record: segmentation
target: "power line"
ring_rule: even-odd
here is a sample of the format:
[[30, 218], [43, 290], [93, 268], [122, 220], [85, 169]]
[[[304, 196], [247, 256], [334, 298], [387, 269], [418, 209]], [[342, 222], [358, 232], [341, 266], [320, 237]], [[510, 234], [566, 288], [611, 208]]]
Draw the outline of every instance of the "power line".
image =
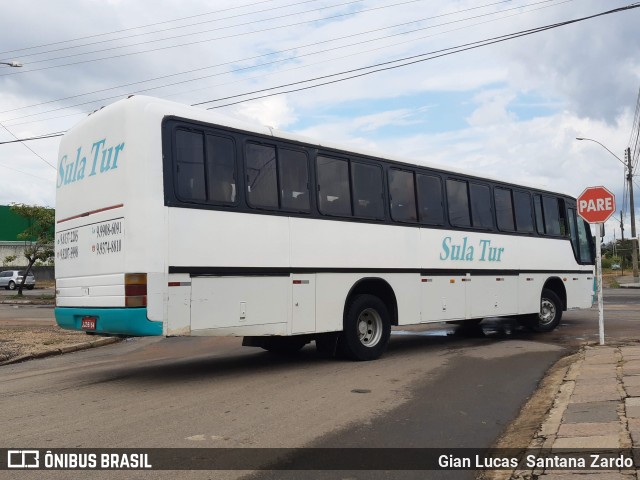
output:
[[[153, 78], [102, 89], [39, 103], [16, 108], [10, 110], [0, 111], [1, 114], [70, 99], [116, 89], [164, 79], [236, 63], [244, 62], [270, 56], [279, 55], [288, 52], [332, 42], [364, 35], [377, 32], [388, 29], [401, 27], [425, 21], [448, 16], [455, 15], [482, 8], [493, 6], [504, 3], [510, 2], [513, 0], [502, 0], [500, 1], [434, 16], [426, 17], [408, 22], [401, 23], [338, 37], [334, 37], [330, 39], [297, 46], [277, 51], [245, 58], [232, 60], [231, 61], [184, 71]], [[555, 0], [544, 0], [535, 3], [508, 9], [488, 14], [465, 18], [451, 23], [477, 18], [484, 16], [536, 5], [543, 3], [547, 3]], [[368, 41], [373, 41], [411, 33], [448, 24], [448, 23], [430, 26], [418, 29], [377, 38]], [[356, 44], [345, 45], [347, 46], [358, 45]], [[186, 80], [186, 82], [194, 80]], [[155, 88], [162, 88], [162, 86]]]
[[[279, 74], [301, 69], [308, 68], [331, 61], [341, 60], [347, 58], [400, 45], [427, 38], [489, 23], [510, 18], [519, 15], [542, 9], [549, 8], [575, 1], [576, 0], [565, 0], [559, 3], [503, 16], [497, 19], [492, 19], [437, 33], [416, 38], [408, 41], [400, 42], [339, 57], [334, 57], [328, 60], [324, 60], [274, 72]], [[267, 66], [276, 63], [289, 61], [293, 59], [298, 59], [304, 56], [313, 55], [337, 49], [342, 47], [336, 47], [338, 48], [328, 49], [277, 61], [244, 68], [199, 78], [195, 80], [233, 73], [243, 70], [247, 70]], [[34, 114], [17, 117], [13, 119], [5, 120], [6, 122], [41, 115], [47, 113], [104, 101], [116, 98], [121, 98], [121, 94], [114, 96], [73, 105], [68, 107], [63, 107]], [[23, 125], [48, 120], [86, 114], [91, 112], [89, 111], [56, 116], [43, 119], [17, 123], [11, 125]], [[208, 90], [232, 83], [236, 85], [237, 81], [216, 84], [194, 90], [184, 91], [170, 95], [168, 97], [201, 90]], [[188, 80], [181, 82], [177, 82], [147, 89], [137, 90], [135, 94], [188, 82], [192, 80]], [[262, 79], [274, 73], [268, 73], [244, 78], [241, 81], [246, 81], [259, 78]], [[404, 33], [411, 33], [430, 28], [429, 26], [424, 28], [415, 30]], [[382, 39], [400, 35], [401, 33], [377, 38]], [[365, 43], [369, 41], [364, 41], [346, 45], [351, 46]], [[527, 6], [536, 5], [543, 2], [538, 2]], [[439, 26], [446, 25], [441, 23]]]
[[23, 70], [5, 74], [0, 74], [0, 77], [14, 75], [18, 75], [31, 72], [46, 70], [63, 67], [118, 58], [164, 50], [214, 41], [219, 40], [233, 38], [250, 34], [260, 33], [302, 25], [342, 17], [384, 9], [406, 4], [424, 1], [425, 0], [408, 0], [403, 2], [369, 9], [358, 12], [350, 12], [314, 20], [298, 22], [290, 24], [277, 26], [249, 32], [235, 34], [203, 40], [173, 45], [135, 52], [126, 53], [99, 58], [44, 67], [28, 70]]
[[0, 164], [0, 167], [8, 169], [26, 175], [45, 181], [49, 182], [51, 181], [50, 179], [46, 179], [21, 170], [15, 169], [15, 168]]
[[[176, 76], [226, 65], [233, 64], [268, 56], [281, 54], [290, 51], [363, 35], [387, 29], [394, 28], [459, 13], [495, 5], [504, 1], [498, 2], [455, 12], [421, 19], [376, 29], [300, 46], [243, 59], [238, 59], [223, 63], [179, 73], [167, 75], [151, 79], [73, 96], [18, 108], [1, 112], [5, 113], [56, 102], [56, 101], [69, 99], [138, 84]], [[405, 35], [421, 31], [474, 19], [523, 8], [519, 6], [501, 11], [478, 15], [398, 33], [309, 53], [250, 66], [238, 68], [225, 72], [217, 73], [161, 85], [135, 91], [137, 94], [177, 85], [248, 70], [256, 69], [275, 64], [286, 62], [304, 57], [389, 38]], [[25, 115], [3, 120], [7, 122], [42, 115], [48, 113], [110, 100], [122, 97], [119, 95], [93, 100], [64, 107], [60, 107], [33, 114]], [[524, 6], [528, 7], [547, 3], [555, 0], [544, 0]], [[560, 3], [540, 8], [547, 8], [564, 4], [575, 0], [566, 0]], [[508, 15], [495, 20], [502, 20], [515, 15]], [[517, 13], [516, 15], [528, 13], [537, 9]], [[384, 47], [396, 46], [406, 42], [401, 42]], [[358, 54], [374, 51], [380, 49], [372, 49]], [[481, 22], [470, 26], [476, 26], [487, 22]], [[453, 29], [443, 33], [448, 33], [460, 29]], [[428, 36], [415, 39], [413, 41], [428, 37]]]
[[[350, 5], [357, 3], [361, 3], [366, 0], [349, 0], [349, 1], [333, 5], [326, 6], [314, 9], [291, 13], [263, 19], [254, 20], [247, 22], [233, 25], [223, 26], [197, 32], [187, 33], [163, 38], [147, 40], [142, 42], [134, 43], [106, 48], [98, 50], [78, 53], [45, 59], [36, 60], [29, 62], [22, 62], [23, 64], [28, 65], [50, 61], [109, 51], [154, 43], [202, 34], [222, 30], [255, 24], [294, 16], [319, 11]], [[130, 37], [119, 38], [101, 41], [70, 47], [40, 52], [21, 56], [21, 60], [27, 57], [37, 55], [43, 55], [48, 53], [82, 47], [125, 39]], [[201, 23], [209, 23], [249, 15], [253, 15], [262, 12], [277, 9], [273, 8], [255, 12], [244, 13], [244, 14], [221, 18]], [[352, 14], [359, 13], [386, 7], [377, 7], [373, 9], [366, 9], [351, 13]], [[160, 30], [150, 33], [161, 33], [166, 30]], [[131, 37], [140, 36], [138, 35], [132, 35]], [[415, 1], [424, 1], [422, 0], [412, 0]], [[185, 28], [183, 27], [174, 27], [177, 28]], [[291, 4], [287, 6], [297, 5]], [[147, 35], [148, 33], [139, 35]]]
[[[25, 148], [26, 148], [30, 151], [46, 164], [55, 169], [55, 167], [36, 152], [27, 145], [22, 142], [21, 142]], [[0, 123], [0, 126], [5, 130], [13, 137], [18, 140], [18, 137], [11, 132], [7, 127]]]
[[[380, 67], [374, 70], [343, 78], [291, 90], [264, 95], [209, 108], [219, 108], [239, 103], [282, 94], [315, 88], [321, 86], [340, 82], [380, 72], [407, 66], [442, 57], [522, 37], [603, 16], [634, 9], [640, 7], [638, 3], [629, 5], [588, 16], [535, 28], [464, 44], [449, 48], [412, 56], [359, 68], [319, 77], [299, 82], [295, 82], [274, 87], [265, 90], [271, 90], [345, 74]], [[30, 139], [48, 138], [61, 135], [62, 133], [35, 137]], [[213, 99], [199, 104], [219, 101], [222, 99]], [[407, 62], [399, 65], [383, 66], [399, 62]], [[257, 92], [250, 92], [244, 95], [249, 95]], [[1, 144], [14, 142], [0, 142]]]
[[[389, 62], [385, 62], [314, 78], [259, 90], [246, 94], [227, 97], [200, 102], [193, 105], [199, 105], [237, 97], [286, 87], [369, 69], [379, 67], [383, 67], [377, 69], [344, 78], [333, 80], [310, 86], [264, 95], [209, 108], [209, 109], [218, 108], [277, 95], [305, 90], [356, 78], [419, 63], [454, 54], [502, 42], [583, 21], [640, 7], [640, 3], [627, 6], [572, 20], [526, 30], [457, 46], [403, 58]], [[413, 61], [398, 65], [383, 66], [409, 60]], [[425, 57], [416, 60], [411, 60], [421, 57]]]
[[0, 145], [15, 143], [19, 143], [27, 141], [38, 140], [52, 138], [62, 136], [67, 131], [58, 132], [45, 134], [39, 136], [35, 136], [26, 138], [17, 139], [9, 141], [4, 141], [0, 142]]
[[[270, 3], [275, 0], [263, 0], [258, 2], [228, 8], [224, 9], [211, 11], [206, 13], [198, 14], [150, 24], [122, 29], [118, 30], [85, 36], [72, 39], [64, 40], [28, 47], [0, 52], [0, 55], [28, 50], [77, 41], [120, 33], [169, 23], [220, 13], [227, 11], [235, 10], [265, 3]], [[299, 2], [300, 4], [312, 2], [318, 0], [310, 0], [308, 1]]]

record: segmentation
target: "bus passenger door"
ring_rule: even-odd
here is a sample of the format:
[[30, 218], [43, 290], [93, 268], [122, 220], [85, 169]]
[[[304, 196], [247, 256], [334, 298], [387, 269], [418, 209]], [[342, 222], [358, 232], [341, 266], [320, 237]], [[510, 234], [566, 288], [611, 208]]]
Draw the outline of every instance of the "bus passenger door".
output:
[[292, 317], [292, 323], [291, 334], [311, 333], [316, 331], [315, 315], [316, 305], [316, 295], [315, 274], [296, 274], [291, 276], [292, 282]]

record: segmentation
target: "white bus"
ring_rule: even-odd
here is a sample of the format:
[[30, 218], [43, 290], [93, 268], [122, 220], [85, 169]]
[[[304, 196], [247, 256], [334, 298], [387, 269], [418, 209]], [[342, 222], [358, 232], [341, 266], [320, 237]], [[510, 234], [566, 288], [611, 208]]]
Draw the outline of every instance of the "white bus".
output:
[[323, 353], [339, 352], [358, 361], [378, 358], [387, 347], [391, 326], [449, 321], [478, 322], [485, 317], [520, 316], [532, 330], [549, 331], [558, 326], [563, 310], [591, 307], [594, 281], [594, 248], [588, 224], [576, 216], [576, 200], [568, 196], [327, 144], [262, 127], [247, 125], [207, 111], [147, 97], [134, 96], [97, 111], [66, 133], [61, 142], [58, 167], [56, 211], [56, 320], [61, 327], [102, 335], [145, 336], [243, 336], [243, 344], [273, 351], [296, 351], [312, 340]]

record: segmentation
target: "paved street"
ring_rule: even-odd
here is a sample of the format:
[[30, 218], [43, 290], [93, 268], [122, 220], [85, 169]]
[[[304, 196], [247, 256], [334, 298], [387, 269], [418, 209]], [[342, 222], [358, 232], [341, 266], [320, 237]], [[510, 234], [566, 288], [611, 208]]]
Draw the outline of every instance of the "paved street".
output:
[[[532, 334], [509, 321], [483, 321], [483, 329], [472, 331], [449, 325], [403, 328], [394, 333], [388, 353], [379, 361], [359, 363], [319, 359], [310, 345], [296, 358], [277, 358], [259, 349], [241, 347], [239, 338], [210, 338], [134, 339], [115, 345], [0, 368], [0, 424], [17, 426], [4, 433], [2, 447], [296, 447], [300, 446], [363, 447], [482, 447], [491, 445], [514, 418], [548, 368], [562, 356], [597, 338], [597, 311], [567, 312], [559, 329], [549, 334]], [[640, 307], [640, 291], [606, 290], [607, 341], [636, 339]], [[0, 305], [0, 322], [52, 322], [52, 309]], [[352, 472], [338, 477], [314, 472], [313, 478], [424, 478], [424, 473]], [[182, 472], [185, 478], [236, 478], [247, 472]], [[429, 472], [429, 478], [473, 478], [473, 471], [459, 472]], [[93, 472], [93, 478], [137, 478], [130, 472]], [[293, 472], [261, 473], [256, 478], [301, 478]], [[82, 473], [48, 472], [49, 478], [83, 478]], [[153, 478], [175, 478], [175, 472], [154, 472]], [[24, 474], [24, 478], [39, 478], [38, 472]]]

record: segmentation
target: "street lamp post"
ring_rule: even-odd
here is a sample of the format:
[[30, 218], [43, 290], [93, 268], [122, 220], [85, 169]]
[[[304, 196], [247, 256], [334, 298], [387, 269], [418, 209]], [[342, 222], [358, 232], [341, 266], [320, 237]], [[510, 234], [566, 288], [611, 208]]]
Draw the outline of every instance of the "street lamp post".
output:
[[10, 62], [0, 62], [1, 65], [7, 65], [11, 67], [20, 67], [24, 66], [20, 63], [16, 61], [12, 61]]
[[604, 145], [598, 141], [590, 138], [576, 137], [576, 140], [584, 140], [593, 142], [599, 144], [621, 163], [622, 163], [627, 171], [627, 180], [628, 184], [630, 205], [631, 223], [632, 249], [632, 258], [633, 278], [639, 278], [638, 263], [638, 240], [636, 236], [635, 211], [633, 188], [633, 175], [631, 161], [630, 149], [625, 149], [625, 156], [628, 162], [625, 162]]

